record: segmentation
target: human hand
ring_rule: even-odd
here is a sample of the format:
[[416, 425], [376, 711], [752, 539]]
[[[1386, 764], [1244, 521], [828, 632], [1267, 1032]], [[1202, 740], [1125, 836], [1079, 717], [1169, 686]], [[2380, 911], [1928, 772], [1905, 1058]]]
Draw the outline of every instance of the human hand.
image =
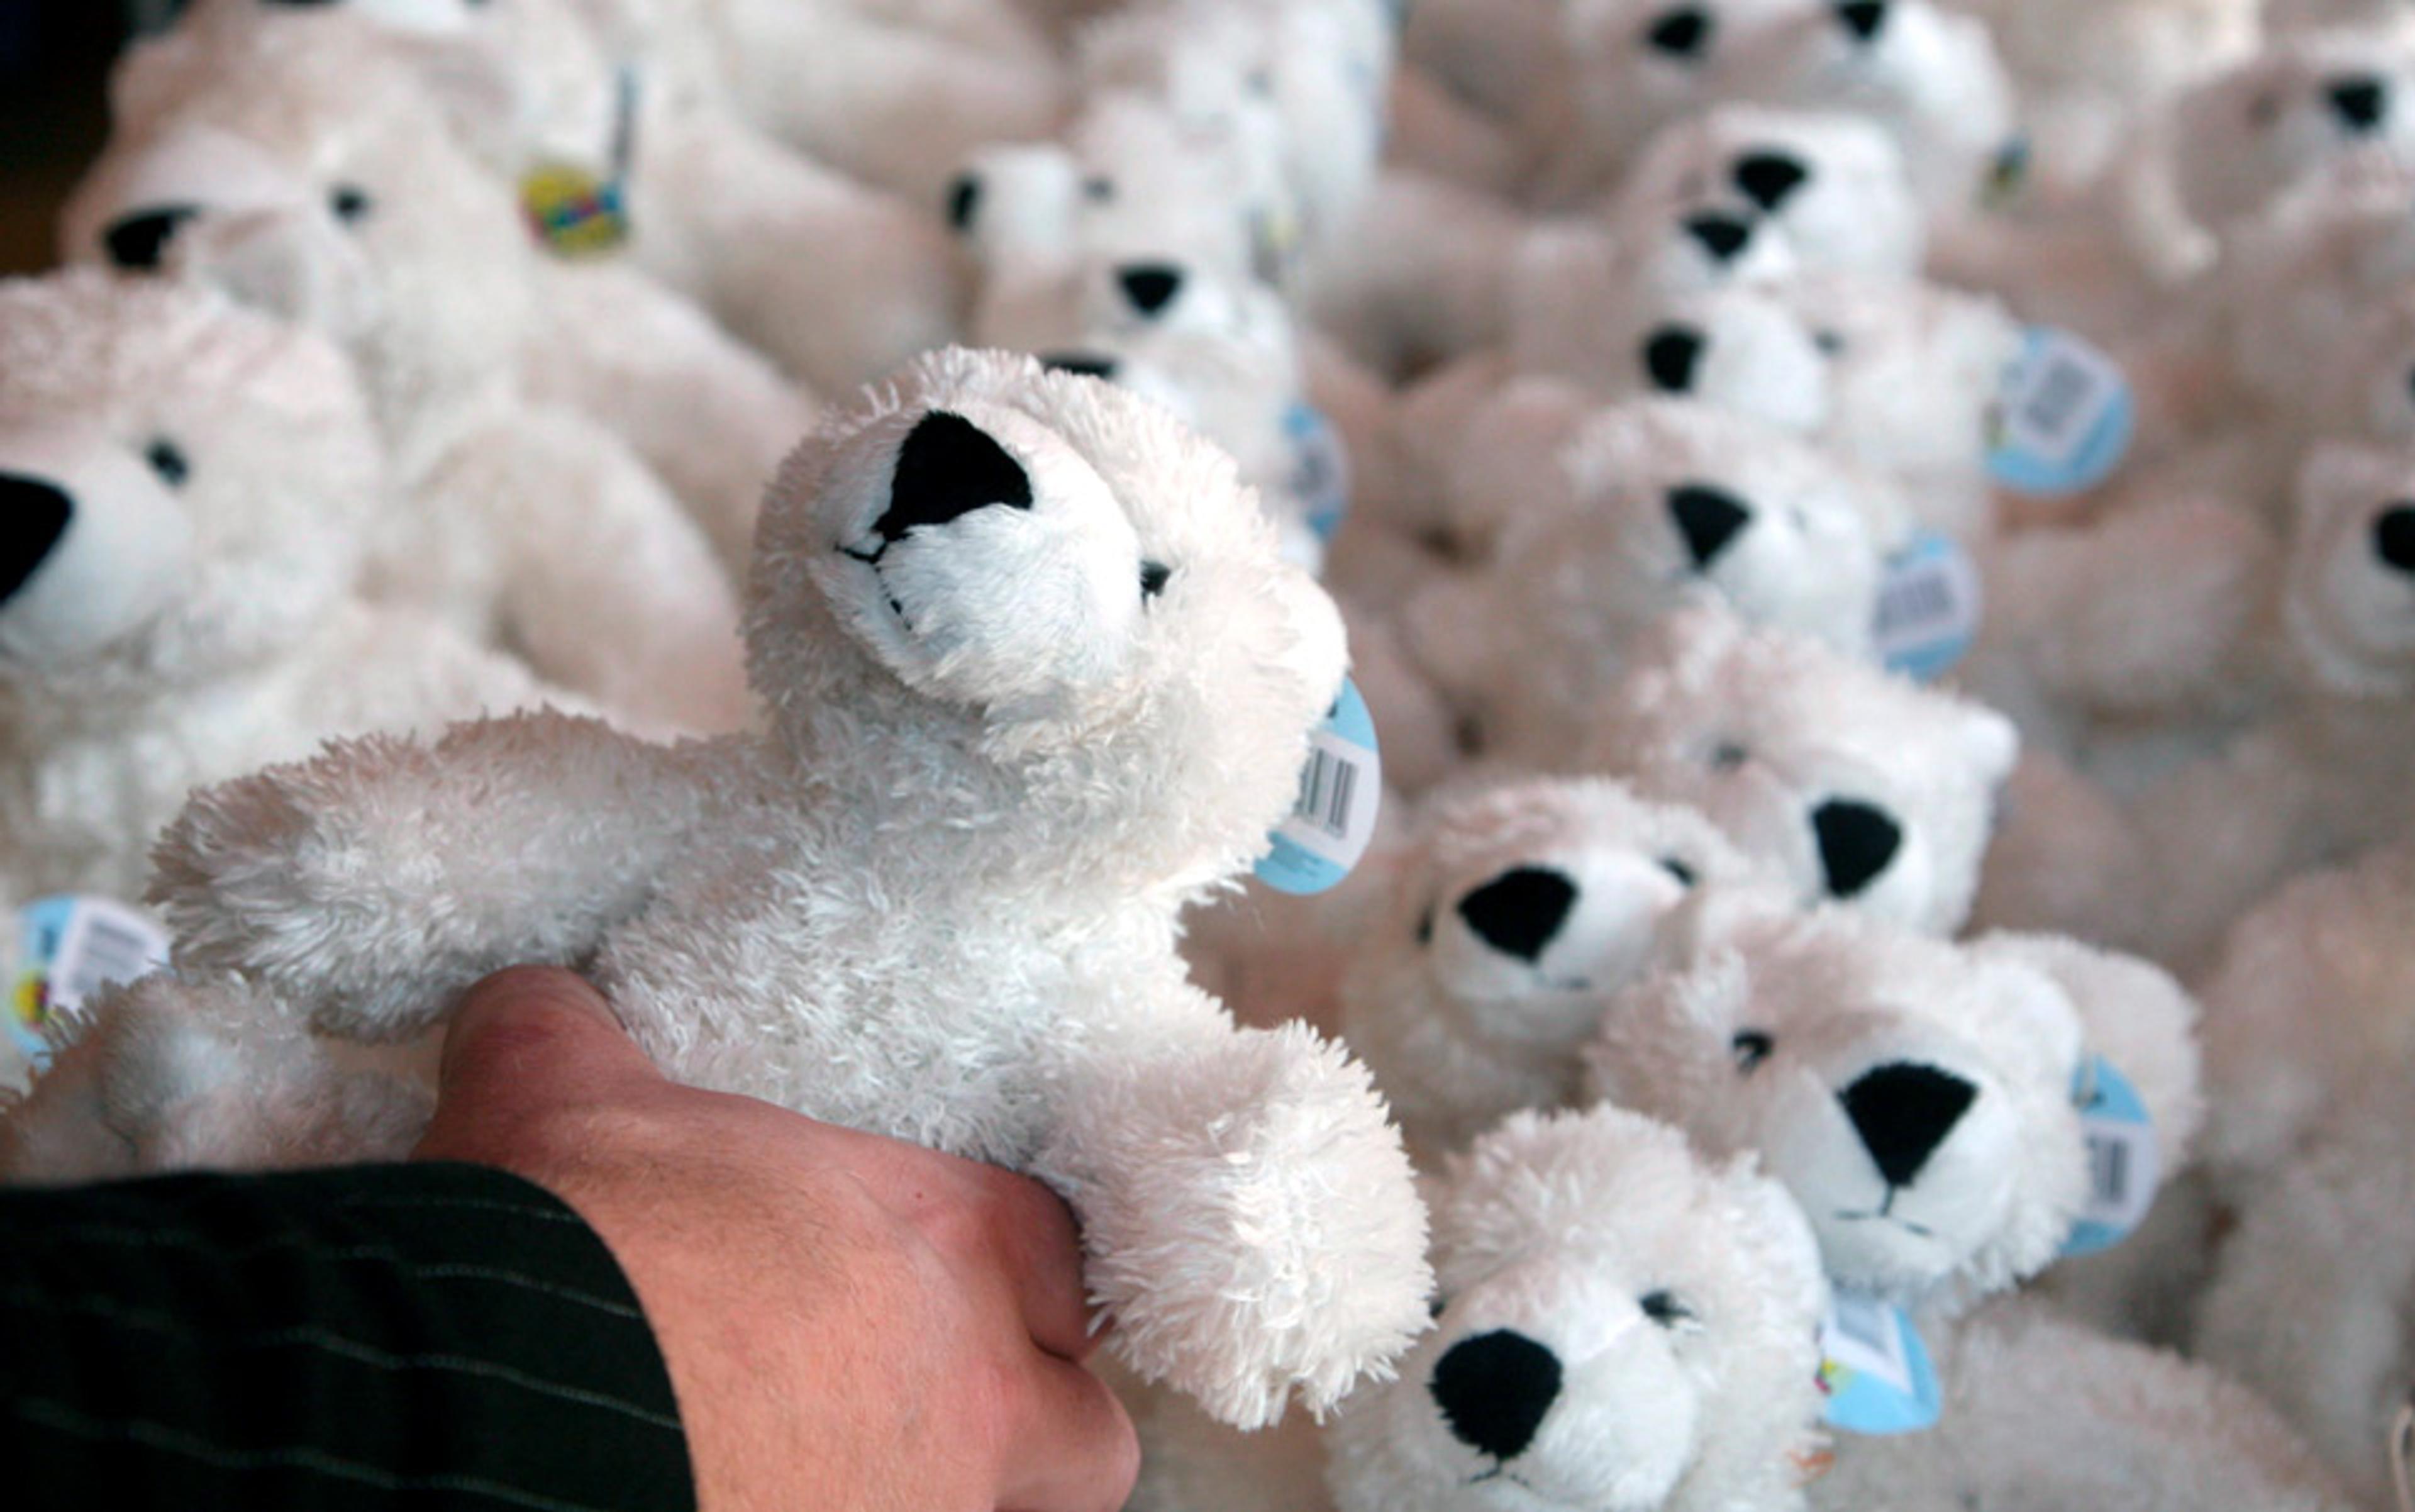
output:
[[566, 971], [522, 967], [489, 978], [468, 994], [447, 1039], [438, 1109], [414, 1158], [470, 1161], [509, 1169], [560, 1195], [603, 1236], [637, 1291], [670, 1370], [703, 1512], [1110, 1512], [1123, 1504], [1137, 1471], [1134, 1430], [1112, 1393], [1079, 1363], [1092, 1347], [1074, 1222], [1060, 1201], [1038, 1183], [976, 1162], [813, 1121], [768, 1104], [671, 1084], [619, 1028], [598, 993]]

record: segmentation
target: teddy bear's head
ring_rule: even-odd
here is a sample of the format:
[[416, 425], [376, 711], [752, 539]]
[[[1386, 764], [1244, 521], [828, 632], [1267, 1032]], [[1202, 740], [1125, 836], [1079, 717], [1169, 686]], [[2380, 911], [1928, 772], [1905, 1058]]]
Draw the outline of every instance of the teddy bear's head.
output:
[[2174, 100], [2166, 127], [2174, 182], [2186, 211], [2198, 224], [2218, 231], [2254, 215], [2290, 189], [2320, 181], [2378, 183], [2403, 189], [2415, 157], [2415, 56], [2405, 39], [2372, 32], [2317, 32], [2277, 37], [2255, 57], [2192, 88]]
[[1620, 194], [1613, 221], [1629, 225], [1654, 207], [1725, 211], [1782, 240], [1804, 269], [1845, 269], [1899, 277], [1916, 274], [1926, 254], [1926, 220], [1907, 177], [1902, 154], [1882, 127], [1852, 114], [1725, 105], [1663, 129], [1647, 146]]
[[2292, 647], [2322, 690], [2347, 696], [2401, 697], [2415, 688], [2415, 471], [2404, 455], [2336, 441], [2322, 443], [2309, 454], [2299, 474], [2282, 608]]
[[1682, 293], [1640, 296], [1622, 303], [1610, 321], [1577, 326], [1548, 321], [1522, 322], [1516, 335], [1520, 354], [1530, 368], [1560, 374], [1619, 399], [1657, 397], [1695, 401], [1798, 435], [1814, 435], [1828, 422], [1830, 356], [1785, 296], [1786, 286], [1739, 284]]
[[102, 262], [130, 274], [181, 276], [228, 290], [244, 302], [336, 336], [353, 353], [387, 423], [408, 425], [431, 400], [488, 380], [508, 362], [524, 328], [532, 252], [507, 193], [456, 145], [405, 65], [368, 38], [331, 32], [307, 48], [280, 48], [268, 31], [227, 40], [215, 28], [176, 33], [136, 48], [121, 65], [121, 85], [161, 100], [136, 132], [119, 132], [63, 213], [63, 247], [68, 262]]
[[1782, 19], [1753, 33], [1733, 61], [1731, 87], [1737, 96], [1795, 107], [1851, 112], [1877, 121], [1895, 138], [1920, 203], [1933, 213], [1951, 214], [1972, 205], [1999, 155], [2015, 138], [2013, 90], [1986, 22], [1928, 0], [1799, 0]]
[[0, 696], [18, 720], [36, 718], [35, 705], [106, 708], [112, 700], [181, 688], [271, 656], [303, 636], [352, 585], [383, 484], [383, 460], [348, 362], [322, 339], [244, 310], [211, 291], [80, 270], [0, 284]]
[[1608, 1100], [1677, 1124], [1712, 1155], [1754, 1152], [1792, 1194], [1818, 1234], [1828, 1274], [1841, 1287], [1912, 1305], [1970, 1299], [2003, 1288], [2043, 1267], [2062, 1250], [2087, 1193], [2086, 1142], [2072, 1093], [2086, 1046], [2077, 1005], [2052, 977], [2007, 955], [1969, 951], [1844, 909], [1824, 908], [1807, 914], [1766, 913], [1728, 931], [1722, 943], [1688, 967], [1654, 974], [1610, 1004], [1587, 1057], [1592, 1088]]
[[1816, 1330], [1828, 1297], [1813, 1236], [1785, 1191], [1744, 1159], [1704, 1160], [1676, 1130], [1614, 1107], [1577, 1114], [1519, 1114], [1487, 1134], [1430, 1188], [1433, 1259], [1441, 1287], [1436, 1325], [1402, 1362], [1398, 1380], [1354, 1396], [1328, 1432], [1328, 1481], [1342, 1512], [1702, 1512], [1728, 1507], [1792, 1508], [1819, 1445]]
[[1346, 653], [1339, 612], [1310, 577], [1281, 561], [1273, 531], [1229, 458], [1152, 402], [1088, 376], [1047, 369], [1034, 358], [950, 349], [918, 360], [828, 425], [789, 460], [770, 493], [758, 532], [748, 619], [751, 670], [783, 736], [842, 780], [862, 780], [927, 811], [1018, 809], [1051, 826], [1039, 845], [1095, 861], [1103, 874], [1201, 886], [1250, 862], [1295, 801], [1312, 730], [1340, 694]]
[[1677, 806], [1646, 802], [1614, 781], [1542, 778], [1437, 799], [1393, 865], [1388, 906], [1353, 948], [1341, 992], [1346, 1038], [1368, 1063], [1415, 1145], [1430, 1150], [1456, 1148], [1506, 1111], [1568, 1100], [1578, 1089], [1578, 1051], [1593, 1032], [1605, 996], [1657, 962], [1688, 951], [1703, 911], [1691, 905], [1701, 892], [1758, 883], [1763, 876], [1703, 818]]
[[1950, 934], [1966, 919], [1993, 822], [1996, 796], [2014, 767], [2019, 740], [2008, 719], [1958, 696], [1921, 686], [1792, 633], [1748, 625], [1723, 610], [1695, 609], [1669, 617], [1632, 655], [1632, 669], [1602, 702], [1585, 752], [1594, 767], [1626, 776], [1649, 796], [1698, 807], [1744, 849], [1778, 862], [1806, 899], [1836, 899], [1930, 933]]

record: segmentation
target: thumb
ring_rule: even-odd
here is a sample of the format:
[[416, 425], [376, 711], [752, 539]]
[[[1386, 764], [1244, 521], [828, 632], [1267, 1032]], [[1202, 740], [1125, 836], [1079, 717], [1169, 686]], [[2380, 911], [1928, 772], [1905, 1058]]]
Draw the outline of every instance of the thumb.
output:
[[487, 978], [469, 989], [453, 1016], [443, 1047], [437, 1108], [418, 1153], [422, 1158], [475, 1159], [531, 1119], [570, 1105], [609, 1100], [663, 1081], [660, 1071], [622, 1030], [603, 996], [579, 976], [555, 967], [515, 967]]

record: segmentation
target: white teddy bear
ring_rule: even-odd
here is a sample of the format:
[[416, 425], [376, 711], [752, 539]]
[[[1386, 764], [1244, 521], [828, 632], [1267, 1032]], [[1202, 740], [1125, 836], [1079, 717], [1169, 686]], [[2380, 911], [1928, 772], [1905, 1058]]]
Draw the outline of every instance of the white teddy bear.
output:
[[348, 363], [321, 337], [271, 322], [209, 292], [84, 270], [0, 284], [0, 904], [20, 905], [52, 892], [97, 893], [131, 901], [142, 891], [150, 844], [194, 786], [308, 753], [327, 734], [436, 728], [454, 719], [533, 703], [548, 694], [519, 663], [476, 649], [428, 617], [369, 606], [357, 587], [378, 514], [394, 506], [375, 431]]
[[[213, 0], [191, 10], [166, 47], [210, 50], [270, 34], [281, 47], [341, 46], [366, 32], [407, 62], [462, 144], [509, 188], [530, 235], [563, 264], [588, 268], [620, 257], [710, 308], [746, 340], [806, 382], [843, 392], [956, 335], [966, 291], [935, 199], [914, 204], [861, 185], [768, 139], [730, 112], [720, 93], [682, 67], [679, 48], [616, 26], [580, 0], [526, 0], [472, 7], [433, 30], [356, 1], [305, 8], [250, 0]], [[733, 449], [706, 424], [711, 414], [687, 419], [691, 443], [703, 456]], [[810, 246], [811, 257], [774, 254]], [[761, 476], [746, 481], [759, 498]]]
[[1460, 1147], [1508, 1112], [1571, 1106], [1582, 1084], [1580, 1051], [1595, 1031], [1606, 997], [1652, 966], [1682, 959], [1696, 949], [1720, 906], [1700, 901], [1710, 893], [1769, 881], [1702, 818], [1678, 807], [1644, 802], [1615, 782], [1582, 779], [1537, 779], [1436, 795], [1388, 867], [1386, 898], [1350, 942], [1340, 991], [1342, 1033], [1374, 1075], [1414, 1152], [1425, 1160]]
[[1995, 816], [1996, 794], [2014, 769], [2019, 741], [2010, 721], [1980, 705], [1873, 667], [1802, 636], [1748, 626], [1723, 611], [1698, 608], [1671, 616], [1634, 654], [1632, 670], [1603, 700], [1583, 754], [1586, 766], [1624, 777], [1647, 798], [1688, 804], [1702, 812], [1745, 851], [1775, 862], [1804, 900], [1834, 899], [1934, 934], [1953, 934], [1967, 918]]
[[[1909, 538], [1912, 524], [1901, 502], [1880, 480], [1841, 468], [1801, 442], [1700, 405], [1656, 401], [1597, 411], [1541, 457], [1559, 475], [1522, 487], [1508, 468], [1482, 466], [1484, 415], [1463, 453], [1457, 537], [1492, 546], [1483, 565], [1429, 588], [1403, 608], [1402, 628], [1412, 653], [1448, 699], [1477, 721], [1487, 752], [1531, 765], [1567, 769], [1608, 690], [1634, 665], [1635, 647], [1667, 613], [1685, 605], [1717, 604], [1747, 621], [1794, 630], [1853, 657], [1872, 657], [1884, 560]], [[1516, 511], [1495, 520], [1470, 515], [1477, 507]], [[1516, 434], [1499, 451], [1522, 449], [1530, 438]]]
[[[704, 533], [625, 443], [572, 410], [535, 401], [556, 366], [571, 363], [539, 318], [541, 267], [502, 192], [458, 150], [415, 85], [371, 48], [275, 49], [264, 33], [254, 49], [137, 55], [178, 74], [173, 105], [138, 115], [139, 129], [118, 136], [67, 209], [62, 240], [71, 258], [196, 278], [338, 337], [357, 365], [411, 507], [388, 512], [373, 560], [384, 593], [435, 610], [471, 636], [520, 653], [542, 675], [619, 711], [666, 726], [726, 729], [746, 710], [733, 592]], [[606, 346], [652, 334], [616, 321], [578, 333]]]
[[2233, 1372], [2288, 1416], [2367, 1506], [2388, 1506], [2408, 1472], [2403, 1417], [2415, 1388], [2415, 1347], [2406, 1323], [2408, 1299], [2415, 1285], [2406, 1259], [2415, 1249], [2406, 1225], [2415, 1209], [2415, 1174], [2405, 1135], [2415, 1115], [2401, 1060], [2390, 1075], [2367, 1078], [2360, 1094], [2325, 1106], [2301, 1148], [2254, 1183], [2222, 1251], [2217, 1277], [2203, 1300], [2196, 1346], [2208, 1362]]
[[1439, 1296], [1436, 1328], [1404, 1360], [1400, 1380], [1358, 1393], [1328, 1431], [1328, 1476], [1339, 1512], [1493, 1512], [1541, 1507], [1674, 1512], [1800, 1507], [1803, 1483], [1822, 1460], [1815, 1330], [1827, 1298], [1815, 1244], [1799, 1209], [1748, 1158], [1704, 1159], [1674, 1129], [1612, 1107], [1578, 1114], [1515, 1115], [1484, 1136], [1430, 1186]]
[[[157, 896], [177, 938], [178, 979], [154, 978], [121, 999], [121, 1017], [185, 999], [195, 1037], [230, 1016], [378, 1040], [428, 1028], [479, 975], [512, 961], [580, 963], [641, 1044], [679, 1078], [1035, 1174], [1060, 1190], [1084, 1220], [1090, 1286], [1126, 1362], [1241, 1427], [1271, 1422], [1296, 1386], [1319, 1412], [1401, 1349], [1423, 1323], [1422, 1220], [1402, 1151], [1363, 1071], [1306, 1030], [1244, 1031], [1186, 981], [1174, 947], [1178, 909], [1249, 864], [1294, 806], [1314, 728], [1344, 682], [1341, 621], [1307, 576], [1284, 565], [1230, 461], [1147, 401], [1023, 358], [950, 351], [922, 360], [821, 432], [793, 458], [767, 505], [750, 610], [751, 654], [770, 728], [705, 744], [652, 745], [579, 720], [542, 716], [460, 726], [433, 746], [356, 742], [201, 796], [162, 842]], [[202, 1120], [244, 1105], [244, 1086], [193, 1054], [196, 1087], [120, 1089], [68, 1051], [67, 1088], [98, 1078], [104, 1106], [183, 1107]], [[310, 923], [334, 906], [359, 921], [338, 940]], [[41, 1130], [41, 1088], [23, 1115]], [[120, 1131], [140, 1151], [154, 1130]]]

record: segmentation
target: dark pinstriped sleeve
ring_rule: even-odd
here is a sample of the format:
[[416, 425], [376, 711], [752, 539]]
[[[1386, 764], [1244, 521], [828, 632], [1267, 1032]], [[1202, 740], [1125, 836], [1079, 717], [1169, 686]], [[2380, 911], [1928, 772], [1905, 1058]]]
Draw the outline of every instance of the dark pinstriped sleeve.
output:
[[464, 1165], [414, 1165], [252, 1177], [185, 1176], [56, 1191], [0, 1193], [0, 1502], [20, 1512], [98, 1509], [463, 1508], [468, 1512], [655, 1512], [694, 1506], [686, 1448], [666, 1368], [630, 1287], [603, 1242], [557, 1198], [505, 1173]]

